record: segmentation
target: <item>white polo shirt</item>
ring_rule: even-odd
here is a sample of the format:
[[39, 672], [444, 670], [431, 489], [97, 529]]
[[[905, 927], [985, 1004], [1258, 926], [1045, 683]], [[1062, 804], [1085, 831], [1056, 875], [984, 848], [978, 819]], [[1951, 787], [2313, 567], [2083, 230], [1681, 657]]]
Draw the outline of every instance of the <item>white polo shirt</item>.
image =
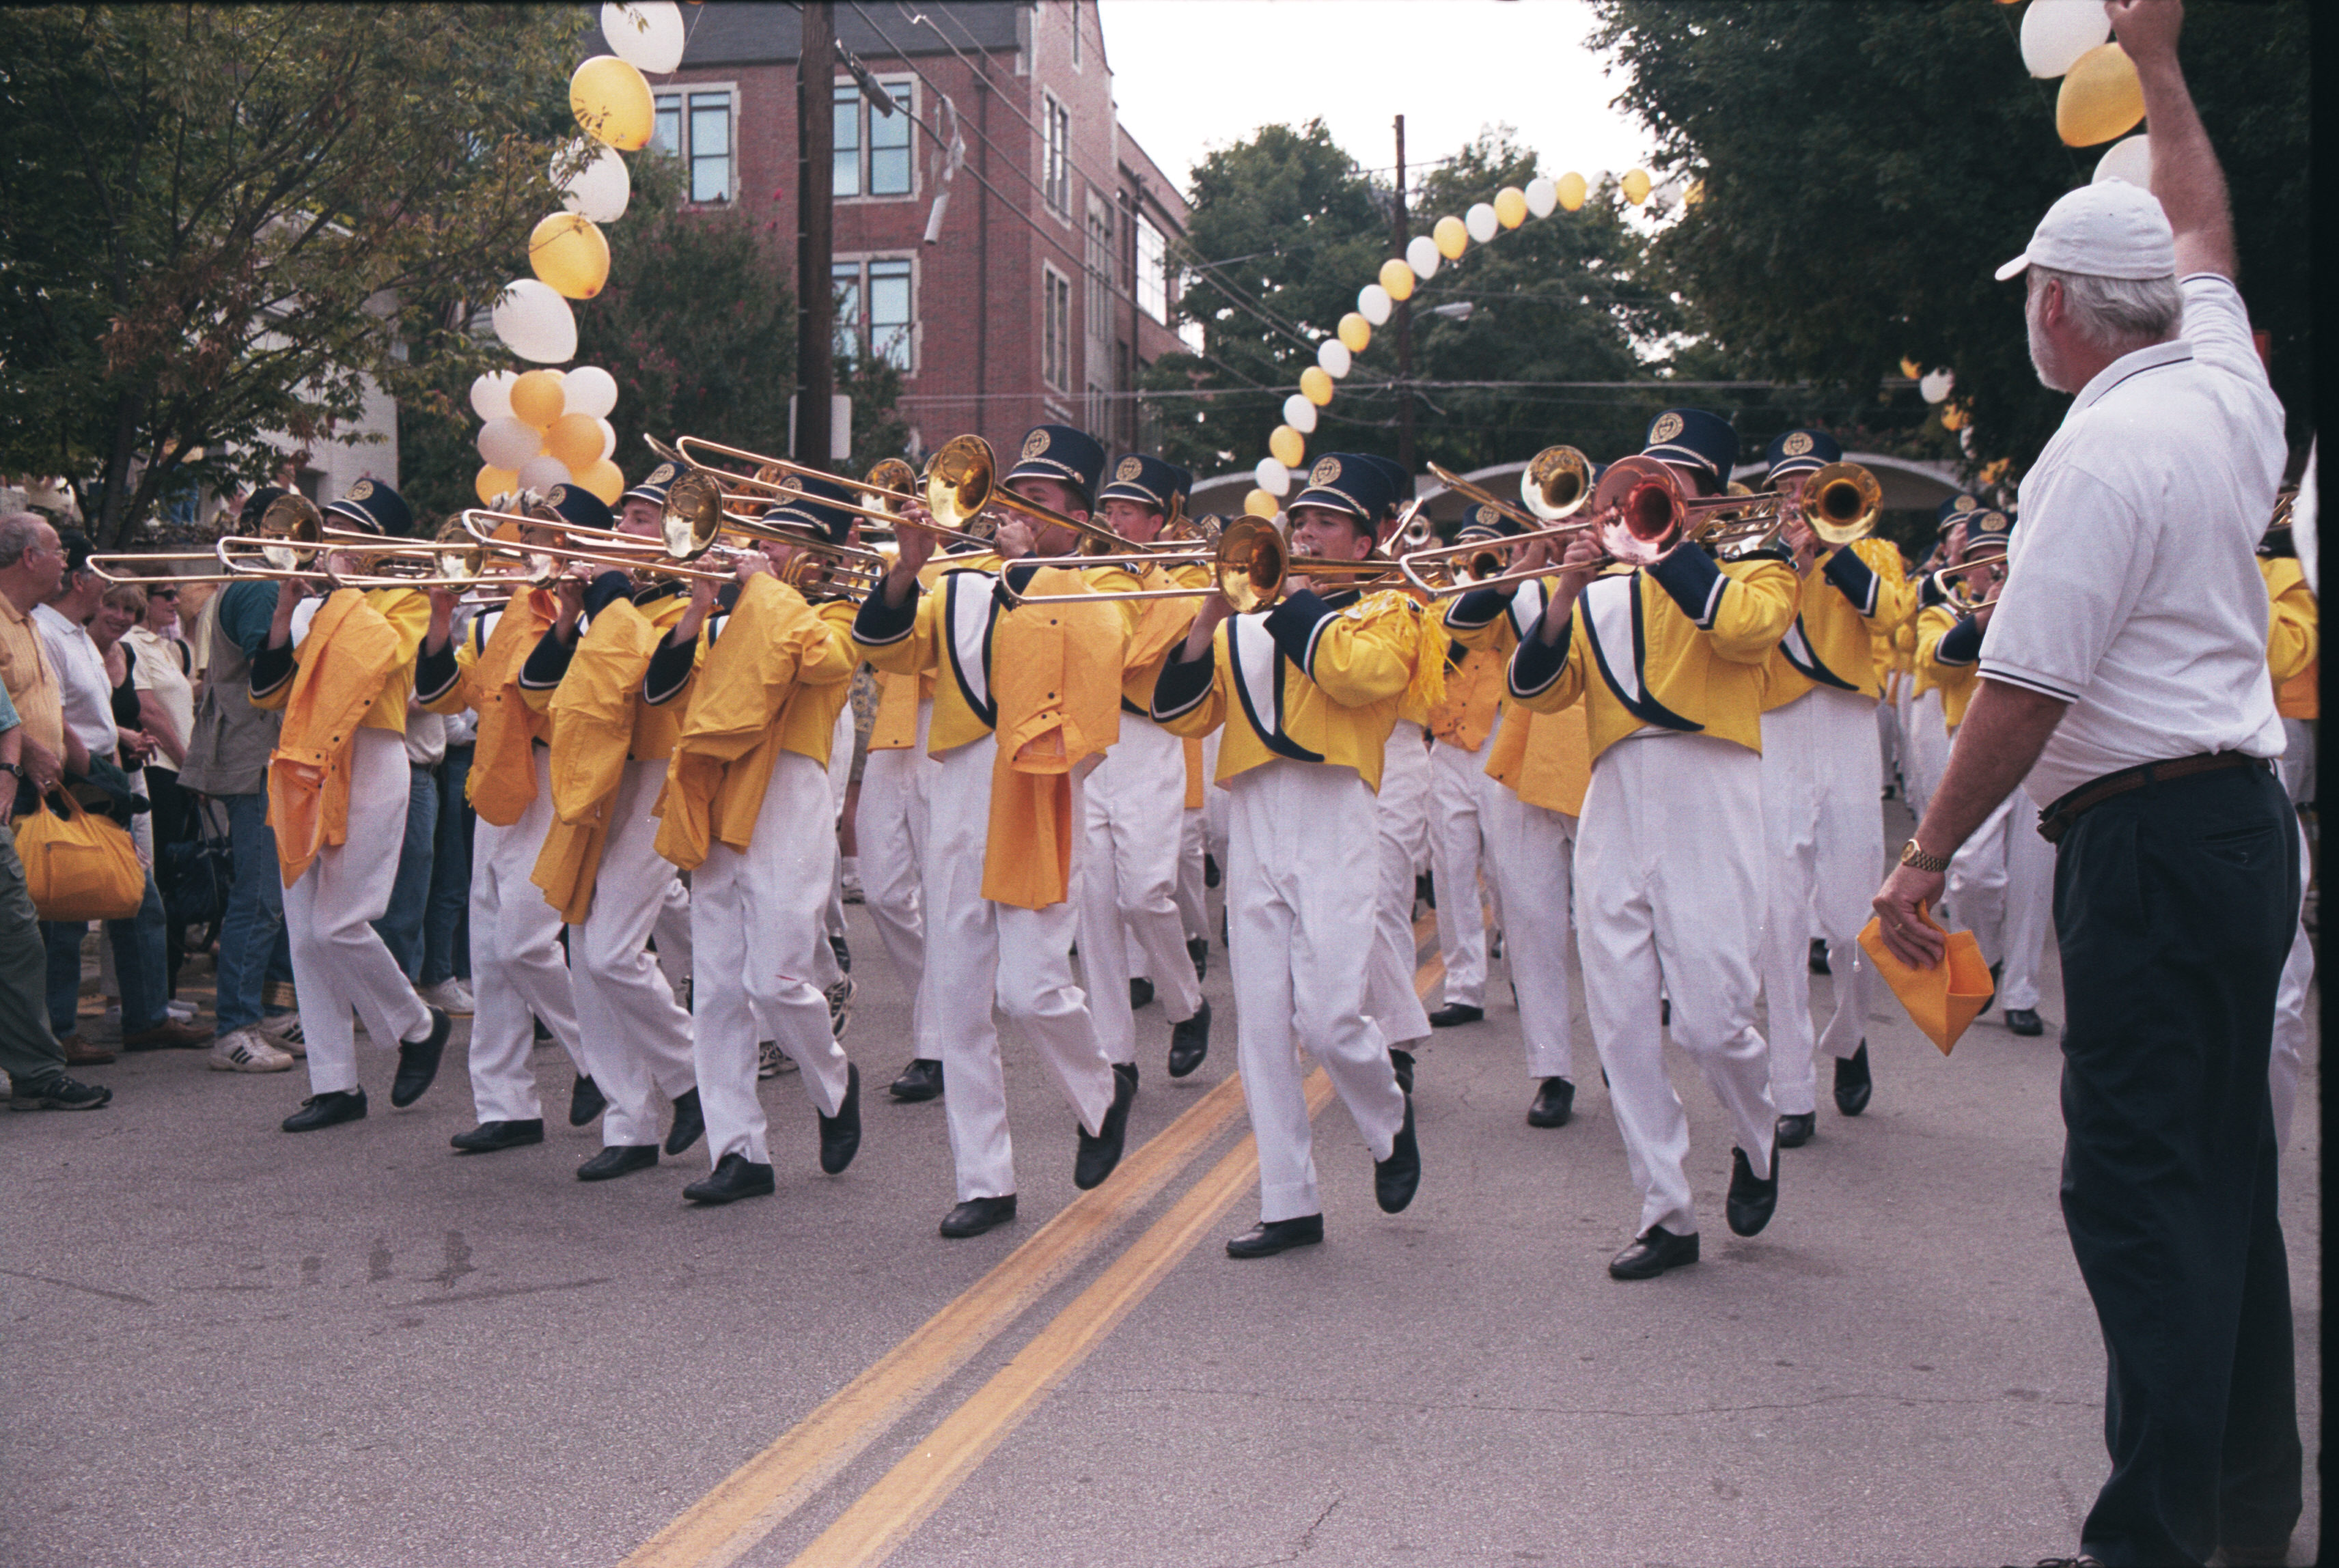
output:
[[114, 763], [121, 740], [112, 710], [112, 684], [106, 673], [104, 656], [84, 628], [46, 603], [36, 606], [32, 616], [59, 683], [65, 725], [94, 759]]
[[2070, 703], [2024, 785], [2041, 806], [2102, 775], [2148, 762], [2233, 750], [2270, 758], [2282, 754], [2285, 739], [2265, 666], [2269, 605], [2254, 551], [2270, 519], [2285, 457], [2283, 414], [2252, 341], [2245, 306], [2230, 280], [2206, 272], [2180, 281], [2186, 309], [2180, 338], [2121, 357], [2087, 383], [2020, 488], [2020, 521], [2012, 537], [2008, 576], [1983, 643], [1979, 674]]

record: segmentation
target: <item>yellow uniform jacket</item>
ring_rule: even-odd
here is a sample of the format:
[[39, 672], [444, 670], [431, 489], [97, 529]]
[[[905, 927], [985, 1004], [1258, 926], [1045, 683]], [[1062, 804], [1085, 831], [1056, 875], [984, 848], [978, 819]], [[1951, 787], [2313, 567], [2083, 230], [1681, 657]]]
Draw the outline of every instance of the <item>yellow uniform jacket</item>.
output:
[[[2288, 557], [2261, 557], [2259, 563], [2269, 596], [2268, 659], [2271, 676], [2279, 695], [2304, 673], [2312, 672], [2319, 655], [2318, 608], [2296, 559]], [[2285, 708], [2284, 716], [2314, 716], [2292, 714]]]
[[1946, 729], [1954, 734], [1975, 692], [1982, 636], [1972, 617], [1946, 602], [1923, 608], [1918, 619], [1916, 659], [1919, 673], [1927, 685], [1940, 691]]
[[[292, 666], [315, 655], [312, 646], [332, 597], [341, 594], [359, 594], [367, 606], [389, 625], [397, 637], [395, 662], [383, 675], [357, 727], [380, 729], [404, 735], [409, 695], [413, 691], [415, 661], [430, 616], [428, 601], [421, 592], [408, 588], [361, 590], [336, 589], [290, 647]], [[253, 664], [251, 700], [258, 707], [283, 709], [292, 685], [292, 671], [264, 655]]]
[[1870, 537], [1823, 555], [1800, 593], [1798, 612], [1765, 666], [1763, 712], [1782, 706], [1819, 685], [1859, 693], [1873, 701], [1882, 696], [1889, 659], [1879, 657], [1878, 645], [1915, 610], [1915, 591], [1904, 575], [1898, 548], [1889, 541]]
[[412, 650], [400, 631], [356, 590], [340, 588], [328, 597], [311, 622], [293, 673], [252, 698], [256, 704], [284, 709], [285, 718], [267, 774], [268, 821], [274, 830], [283, 886], [298, 883], [322, 848], [348, 842], [350, 781], [349, 766], [355, 734], [403, 658], [410, 668]]
[[532, 754], [534, 746], [549, 744], [550, 719], [526, 702], [518, 685], [521, 665], [554, 620], [553, 597], [543, 589], [525, 589], [502, 607], [484, 609], [438, 658], [426, 655], [418, 661], [416, 699], [429, 711], [449, 715], [469, 708], [479, 715], [474, 762], [467, 776], [467, 799], [481, 818], [494, 825], [508, 826], [519, 820], [535, 798], [537, 786]]
[[1496, 590], [1463, 609], [1465, 597], [1447, 603], [1446, 627], [1456, 644], [1470, 650], [1470, 658], [1488, 660], [1502, 703], [1502, 723], [1483, 771], [1528, 804], [1578, 817], [1589, 783], [1591, 758], [1586, 707], [1580, 698], [1555, 713], [1537, 713], [1519, 705], [1508, 693], [1508, 666], [1521, 634], [1532, 632], [1545, 603], [1546, 583], [1535, 581], [1521, 585], [1508, 598]]

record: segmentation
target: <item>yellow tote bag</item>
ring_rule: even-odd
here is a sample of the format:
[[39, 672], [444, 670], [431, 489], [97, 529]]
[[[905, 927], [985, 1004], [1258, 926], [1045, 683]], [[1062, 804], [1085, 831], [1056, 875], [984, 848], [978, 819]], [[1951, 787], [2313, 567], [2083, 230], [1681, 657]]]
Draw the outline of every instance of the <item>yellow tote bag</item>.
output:
[[44, 801], [39, 810], [16, 821], [14, 831], [30, 895], [41, 920], [65, 923], [135, 917], [143, 902], [146, 878], [129, 833], [108, 818], [91, 814], [62, 792], [55, 797], [68, 802], [68, 814], [56, 815]]

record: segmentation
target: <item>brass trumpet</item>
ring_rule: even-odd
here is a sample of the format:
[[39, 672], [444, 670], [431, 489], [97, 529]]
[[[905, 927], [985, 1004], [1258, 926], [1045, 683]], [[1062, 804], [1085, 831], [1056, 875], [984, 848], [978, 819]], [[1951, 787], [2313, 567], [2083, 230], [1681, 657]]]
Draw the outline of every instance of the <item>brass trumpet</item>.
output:
[[968, 529], [967, 523], [993, 506], [1017, 513], [1040, 525], [1061, 528], [1081, 537], [1083, 554], [1137, 553], [1144, 547], [1098, 524], [1081, 521], [1018, 496], [1000, 483], [995, 455], [986, 439], [971, 433], [951, 439], [928, 459], [923, 477], [925, 508], [942, 533], [988, 546], [990, 538]]

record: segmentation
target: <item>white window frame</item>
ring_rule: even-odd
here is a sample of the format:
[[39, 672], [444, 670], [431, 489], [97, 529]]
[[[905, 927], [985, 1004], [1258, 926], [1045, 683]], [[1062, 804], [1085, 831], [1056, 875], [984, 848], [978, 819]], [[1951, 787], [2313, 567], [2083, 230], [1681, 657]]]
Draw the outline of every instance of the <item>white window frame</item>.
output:
[[840, 204], [910, 202], [918, 199], [922, 180], [917, 152], [919, 102], [916, 94], [920, 84], [915, 75], [879, 75], [875, 78], [910, 120], [910, 140], [908, 144], [909, 188], [902, 192], [876, 194], [870, 192], [873, 125], [877, 117], [864, 94], [861, 94], [857, 82], [849, 74], [836, 75], [833, 87], [854, 90], [859, 137], [857, 151], [860, 189], [853, 195], [836, 195], [834, 200]]
[[[1085, 336], [1091, 341], [1110, 340], [1116, 291], [1116, 216], [1113, 204], [1093, 189], [1088, 192], [1082, 232], [1082, 254], [1086, 285], [1083, 297]], [[1097, 232], [1101, 222], [1103, 232]]]
[[[684, 205], [695, 207], [716, 207], [735, 205], [740, 193], [740, 156], [738, 142], [740, 113], [740, 95], [737, 84], [732, 82], [690, 82], [654, 90], [654, 124], [660, 102], [672, 101], [676, 104], [680, 145], [669, 151], [681, 161], [684, 176]], [[727, 97], [727, 177], [725, 193], [720, 201], [696, 201], [691, 194], [695, 173], [691, 144], [693, 97], [710, 97], [719, 94]]]
[[[1071, 391], [1072, 347], [1070, 319], [1072, 281], [1051, 263], [1042, 261], [1042, 385], [1067, 395]], [[1062, 306], [1061, 321], [1055, 309], [1060, 299]]]
[[1068, 227], [1073, 222], [1070, 146], [1070, 113], [1068, 106], [1051, 92], [1043, 89], [1041, 131], [1041, 192], [1045, 207]]
[[[1134, 293], [1140, 311], [1165, 327], [1170, 324], [1171, 276], [1168, 255], [1168, 232], [1140, 210], [1133, 214], [1136, 232]], [[1148, 252], [1147, 238], [1150, 234], [1154, 242], [1150, 257]]]
[[1081, 0], [1071, 0], [1070, 8], [1071, 26], [1071, 44], [1070, 56], [1071, 68], [1077, 73], [1082, 71], [1083, 56], [1081, 32]]
[[909, 316], [903, 341], [903, 362], [897, 367], [905, 378], [915, 377], [920, 363], [923, 321], [918, 306], [923, 259], [916, 252], [889, 251], [837, 254], [833, 259], [833, 269], [854, 268], [860, 316], [852, 325], [856, 354], [873, 352], [871, 268], [878, 264], [901, 264], [908, 267]]

